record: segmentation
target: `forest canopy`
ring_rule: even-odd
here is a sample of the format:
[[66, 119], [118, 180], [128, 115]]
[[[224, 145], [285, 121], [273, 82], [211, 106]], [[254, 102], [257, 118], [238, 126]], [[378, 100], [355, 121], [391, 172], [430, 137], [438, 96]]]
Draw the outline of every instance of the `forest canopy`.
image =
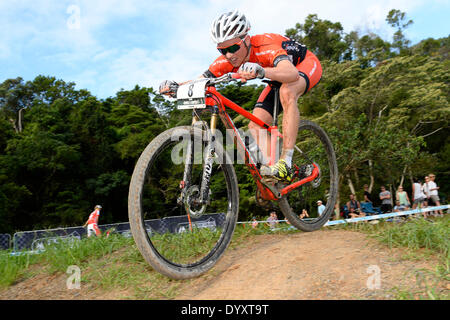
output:
[[[372, 32], [362, 34], [356, 31], [345, 33], [340, 23], [320, 19], [315, 13], [286, 31], [286, 35], [304, 44], [320, 58], [324, 71], [321, 83], [298, 101], [301, 117], [317, 122], [328, 132], [334, 144], [339, 168], [339, 191], [341, 201], [347, 201], [349, 193], [355, 193], [361, 201], [363, 184], [369, 184], [374, 195], [378, 194], [380, 184], [394, 192], [401, 183], [410, 193], [412, 180], [432, 172], [436, 174], [441, 198], [446, 199], [450, 189], [449, 84], [450, 80], [449, 61], [450, 37], [438, 39], [427, 38], [414, 45], [405, 37], [405, 31], [413, 22], [400, 10], [390, 10], [385, 22], [394, 30], [394, 38], [387, 40]], [[190, 123], [190, 113], [179, 111], [152, 88], [136, 86], [131, 90], [121, 90], [114, 96], [101, 101], [86, 90], [76, 90], [73, 82], [68, 83], [51, 76], [40, 75], [31, 81], [25, 81], [20, 77], [5, 80], [0, 86], [0, 233], [53, 227], [82, 225], [96, 203], [103, 206], [100, 224], [128, 221], [127, 208], [128, 187], [135, 163], [143, 150], [152, 139], [168, 128]], [[242, 166], [236, 166], [240, 191], [240, 220], [248, 221], [251, 216], [267, 215], [255, 202], [255, 186], [247, 170]], [[221, 93], [251, 111], [263, 86], [234, 84], [221, 88]], [[236, 126], [245, 128], [249, 121], [232, 113]]]

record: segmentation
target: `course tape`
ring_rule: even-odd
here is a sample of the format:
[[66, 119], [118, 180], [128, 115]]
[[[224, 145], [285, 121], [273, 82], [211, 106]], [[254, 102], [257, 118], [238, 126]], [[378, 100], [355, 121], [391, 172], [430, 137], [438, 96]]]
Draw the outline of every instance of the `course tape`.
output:
[[[390, 218], [407, 215], [420, 214], [424, 212], [436, 211], [439, 210], [450, 209], [450, 205], [444, 205], [440, 206], [437, 206], [411, 210], [374, 215], [370, 215], [363, 217], [348, 219], [344, 219], [328, 221], [324, 226], [329, 226], [341, 224], [352, 223], [363, 221], [376, 220], [387, 218]], [[237, 224], [251, 224], [255, 222], [255, 221], [247, 221], [243, 222], [237, 222]], [[257, 221], [257, 223], [265, 223], [269, 224], [269, 221], [265, 220], [261, 221]], [[282, 220], [271, 221], [273, 222], [288, 222], [284, 219]]]
[[388, 213], [376, 215], [372, 215], [368, 216], [349, 219], [346, 219], [329, 221], [323, 226], [330, 226], [340, 224], [350, 223], [364, 221], [375, 220], [394, 217], [403, 216], [407, 215], [420, 214], [424, 212], [436, 211], [438, 210], [449, 209], [450, 205], [445, 205], [441, 206], [429, 207], [426, 208], [404, 211]]

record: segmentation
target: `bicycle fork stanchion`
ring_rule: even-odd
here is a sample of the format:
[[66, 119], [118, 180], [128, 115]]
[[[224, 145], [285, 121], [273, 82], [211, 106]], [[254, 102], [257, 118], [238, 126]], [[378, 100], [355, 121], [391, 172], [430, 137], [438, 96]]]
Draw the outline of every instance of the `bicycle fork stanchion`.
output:
[[208, 204], [210, 195], [210, 182], [213, 166], [214, 160], [216, 156], [215, 146], [215, 142], [216, 136], [215, 136], [217, 124], [218, 116], [218, 109], [214, 107], [211, 119], [210, 129], [210, 133], [209, 142], [207, 146], [207, 150], [205, 158], [205, 162], [204, 166], [200, 192], [201, 202], [204, 205]]

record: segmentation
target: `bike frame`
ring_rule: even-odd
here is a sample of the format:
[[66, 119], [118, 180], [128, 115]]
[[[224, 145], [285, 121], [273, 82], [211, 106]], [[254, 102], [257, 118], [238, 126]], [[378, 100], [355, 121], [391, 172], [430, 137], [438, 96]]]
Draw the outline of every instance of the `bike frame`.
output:
[[[245, 159], [245, 163], [257, 185], [263, 199], [268, 200], [277, 200], [288, 193], [306, 183], [313, 181], [319, 174], [319, 168], [313, 163], [314, 168], [312, 174], [305, 178], [284, 187], [280, 190], [274, 188], [264, 182], [262, 177], [247, 148], [240, 134], [226, 110], [227, 107], [249, 119], [271, 134], [271, 151], [269, 165], [274, 164], [276, 157], [276, 146], [278, 138], [282, 138], [282, 134], [278, 130], [276, 124], [271, 126], [227, 98], [220, 94], [214, 86], [206, 86], [206, 105], [213, 108], [218, 107], [218, 114], [226, 128], [233, 130], [237, 141], [244, 150]], [[213, 115], [211, 122], [211, 129], [213, 133], [216, 128], [217, 116]]]

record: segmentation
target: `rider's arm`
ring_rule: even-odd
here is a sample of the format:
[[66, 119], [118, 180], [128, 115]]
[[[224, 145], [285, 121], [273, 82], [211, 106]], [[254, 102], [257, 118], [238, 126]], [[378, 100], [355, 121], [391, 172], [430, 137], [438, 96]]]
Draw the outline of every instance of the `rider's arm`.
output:
[[283, 83], [288, 83], [296, 81], [299, 79], [298, 71], [294, 65], [288, 60], [282, 60], [273, 68], [264, 68], [265, 72], [265, 77], [270, 79], [276, 81]]
[[[174, 81], [170, 81], [166, 80], [161, 84], [159, 88], [159, 92], [162, 94], [168, 95], [172, 97], [174, 97], [174, 93], [176, 93], [177, 88], [181, 85], [183, 85], [192, 81], [192, 80], [185, 81], [180, 83], [179, 84]], [[198, 79], [205, 78], [204, 75], [202, 75], [197, 78]]]
[[[192, 81], [193, 80], [189, 80], [184, 82], [179, 83], [179, 85], [183, 85]], [[201, 75], [196, 79], [201, 79], [206, 77], [203, 75]]]

